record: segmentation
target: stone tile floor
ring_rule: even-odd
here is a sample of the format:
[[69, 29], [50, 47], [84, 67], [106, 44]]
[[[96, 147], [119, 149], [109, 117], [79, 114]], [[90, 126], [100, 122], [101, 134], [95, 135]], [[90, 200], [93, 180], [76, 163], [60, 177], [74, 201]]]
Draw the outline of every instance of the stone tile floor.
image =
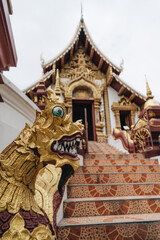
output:
[[85, 155], [84, 166], [80, 167], [75, 177], [72, 178], [68, 186], [68, 198], [64, 203], [64, 218], [58, 223], [58, 234], [56, 238], [66, 240], [90, 240], [104, 240], [156, 240], [160, 239], [160, 183], [159, 179], [160, 173], [160, 167], [158, 164], [158, 160], [146, 159], [144, 158], [143, 154], [124, 154], [120, 151], [109, 145], [104, 143], [89, 142], [89, 153]]

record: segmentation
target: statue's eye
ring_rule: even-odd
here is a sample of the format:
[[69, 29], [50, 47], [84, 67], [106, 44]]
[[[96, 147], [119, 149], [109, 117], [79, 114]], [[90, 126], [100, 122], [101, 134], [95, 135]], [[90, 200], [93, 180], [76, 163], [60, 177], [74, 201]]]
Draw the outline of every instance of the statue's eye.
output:
[[64, 111], [62, 107], [57, 106], [53, 108], [53, 115], [57, 117], [61, 117], [62, 118], [64, 114]]

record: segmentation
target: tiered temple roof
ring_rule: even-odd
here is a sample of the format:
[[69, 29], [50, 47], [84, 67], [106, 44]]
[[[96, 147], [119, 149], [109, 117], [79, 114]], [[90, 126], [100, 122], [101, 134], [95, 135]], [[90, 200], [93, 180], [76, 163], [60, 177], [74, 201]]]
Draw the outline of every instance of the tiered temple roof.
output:
[[[43, 78], [44, 84], [46, 88], [52, 84], [52, 83], [55, 84], [55, 69], [57, 69], [61, 70], [67, 62], [71, 61], [79, 46], [83, 46], [87, 55], [88, 55], [91, 61], [97, 66], [99, 71], [106, 75], [107, 82], [107, 85], [112, 87], [113, 89], [117, 91], [119, 96], [123, 94], [125, 96], [131, 101], [136, 103], [140, 107], [145, 103], [146, 99], [146, 98], [127, 85], [126, 83], [119, 78], [119, 75], [123, 69], [120, 67], [118, 67], [114, 64], [100, 52], [93, 42], [88, 32], [85, 24], [83, 18], [81, 18], [77, 31], [74, 38], [65, 51], [64, 51], [58, 56], [54, 59], [50, 61], [47, 63], [42, 62], [43, 74], [44, 72]], [[28, 96], [30, 96], [32, 92], [36, 91], [39, 86], [40, 82], [42, 82], [42, 79], [36, 83], [28, 88], [25, 92]], [[108, 74], [109, 76], [108, 78], [107, 76]], [[107, 73], [109, 72], [110, 74]]]

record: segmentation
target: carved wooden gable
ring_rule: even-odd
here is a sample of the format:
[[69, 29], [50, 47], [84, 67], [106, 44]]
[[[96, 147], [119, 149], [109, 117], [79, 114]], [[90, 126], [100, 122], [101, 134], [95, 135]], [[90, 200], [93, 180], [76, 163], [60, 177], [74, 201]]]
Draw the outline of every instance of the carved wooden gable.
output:
[[64, 66], [65, 67], [61, 69], [60, 76], [62, 78], [68, 78], [71, 80], [75, 79], [81, 76], [82, 76], [91, 81], [93, 81], [97, 79], [101, 80], [105, 78], [105, 75], [100, 71], [99, 71], [97, 66], [91, 61], [89, 56], [86, 53], [84, 47], [80, 46], [79, 48], [74, 55], [71, 61], [65, 64]]

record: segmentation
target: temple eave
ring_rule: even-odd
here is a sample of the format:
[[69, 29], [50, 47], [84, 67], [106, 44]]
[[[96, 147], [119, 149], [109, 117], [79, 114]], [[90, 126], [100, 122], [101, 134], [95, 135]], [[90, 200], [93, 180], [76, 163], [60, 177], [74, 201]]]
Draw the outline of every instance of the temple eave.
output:
[[43, 65], [44, 72], [46, 72], [51, 69], [54, 64], [57, 66], [55, 67], [60, 69], [63, 67], [62, 64], [62, 58], [64, 64], [68, 62], [73, 56], [76, 51], [77, 51], [78, 47], [78, 46], [82, 45], [85, 49], [85, 51], [90, 57], [90, 58], [99, 69], [101, 71], [105, 74], [106, 74], [109, 65], [110, 66], [111, 66], [114, 72], [119, 75], [122, 69], [119, 68], [114, 64], [100, 52], [91, 39], [91, 38], [89, 35], [85, 25], [83, 22], [80, 22], [77, 32], [73, 40], [69, 46], [67, 47], [65, 51], [53, 60]]
[[112, 73], [112, 81], [109, 82], [108, 86], [112, 87], [112, 88], [118, 92], [119, 96], [123, 95], [129, 99], [134, 102], [140, 107], [145, 103], [146, 99], [147, 98], [143, 96], [130, 87], [119, 78], [116, 74]]

